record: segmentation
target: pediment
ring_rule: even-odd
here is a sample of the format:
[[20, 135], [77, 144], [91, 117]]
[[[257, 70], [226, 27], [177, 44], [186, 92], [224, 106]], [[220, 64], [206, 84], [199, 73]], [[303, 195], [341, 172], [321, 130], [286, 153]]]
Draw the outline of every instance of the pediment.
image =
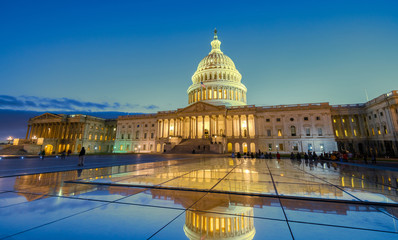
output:
[[31, 120], [38, 120], [53, 119], [62, 119], [63, 117], [61, 115], [49, 113], [45, 113], [43, 114], [32, 118]]
[[185, 108], [179, 109], [176, 111], [179, 113], [190, 113], [207, 112], [212, 112], [225, 110], [225, 106], [218, 106], [207, 103], [201, 102], [197, 102]]

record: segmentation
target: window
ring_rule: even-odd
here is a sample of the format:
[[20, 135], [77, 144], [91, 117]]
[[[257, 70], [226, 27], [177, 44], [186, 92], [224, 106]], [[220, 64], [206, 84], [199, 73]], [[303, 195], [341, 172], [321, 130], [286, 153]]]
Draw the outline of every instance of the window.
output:
[[268, 151], [272, 151], [272, 144], [268, 144]]
[[333, 119], [333, 122], [336, 123], [336, 119]]
[[103, 139], [103, 135], [100, 136], [100, 141], [104, 140]]
[[124, 134], [121, 134], [121, 139], [124, 139]]
[[373, 127], [372, 130], [372, 135], [375, 136], [375, 132]]
[[316, 118], [316, 120], [320, 120], [321, 119], [318, 115]]
[[354, 136], [357, 136], [357, 133], [355, 128], [353, 131], [354, 132]]
[[278, 129], [278, 137], [281, 137], [282, 135], [282, 130], [280, 129]]
[[308, 121], [308, 117], [304, 117], [304, 121]]
[[139, 139], [139, 131], [136, 131], [136, 139]]
[[318, 128], [318, 136], [322, 136], [323, 134], [322, 128]]
[[323, 152], [324, 152], [324, 144], [320, 144], [320, 151]]
[[354, 122], [354, 118], [351, 118], [351, 122]]
[[347, 131], [348, 130], [344, 130], [344, 135], [347, 136], [348, 136]]
[[338, 130], [335, 130], [335, 133], [336, 137], [340, 137], [339, 136]]
[[312, 153], [313, 149], [312, 144], [309, 143], [308, 146], [308, 151], [311, 151]]
[[387, 128], [384, 124], [383, 129], [384, 127], [384, 133], [387, 134], [388, 134]]
[[92, 134], [89, 134], [89, 140], [93, 139], [92, 138]]
[[377, 127], [378, 136], [379, 135], [381, 135], [380, 127]]
[[369, 115], [368, 119], [369, 117], [369, 120], [371, 120], [371, 116]]
[[294, 118], [290, 118], [290, 121], [294, 121]]
[[380, 116], [383, 116], [383, 112], [380, 112]]
[[279, 144], [279, 150], [282, 151], [284, 150], [284, 148], [283, 144]]
[[131, 128], [131, 125], [129, 125], [128, 128]]
[[377, 118], [377, 114], [374, 114], [374, 118]]
[[277, 118], [276, 121], [279, 122], [282, 120], [279, 118]]
[[145, 127], [148, 127], [147, 123], [146, 125], [145, 123]]
[[292, 148], [293, 151], [298, 151], [298, 147], [297, 143], [293, 145]]
[[310, 128], [306, 128], [306, 136], [310, 136], [311, 135], [310, 132]]
[[146, 150], [146, 144], [143, 145], [143, 150]]
[[291, 126], [291, 136], [296, 136], [296, 130], [295, 126]]
[[152, 127], [156, 126], [154, 125], [156, 124], [152, 124]]
[[128, 134], [127, 139], [130, 139], [131, 135], [130, 137], [130, 134]]
[[154, 137], [154, 133], [152, 131], [151, 135], [151, 139], [155, 138]]
[[144, 133], [144, 139], [147, 139], [147, 133]]
[[267, 117], [266, 122], [270, 122], [270, 119], [268, 118]]
[[267, 129], [267, 136], [269, 136], [270, 138], [271, 134], [271, 130], [269, 129]]
[[137, 128], [141, 127], [139, 126], [141, 125], [137, 125]]
[[345, 119], [342, 119], [342, 122], [345, 123]]

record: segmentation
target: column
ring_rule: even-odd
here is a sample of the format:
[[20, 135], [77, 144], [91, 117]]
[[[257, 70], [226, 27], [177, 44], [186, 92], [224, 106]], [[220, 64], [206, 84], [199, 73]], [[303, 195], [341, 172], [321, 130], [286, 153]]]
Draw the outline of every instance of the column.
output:
[[196, 116], [196, 120], [195, 118], [196, 122], [195, 134], [196, 140], [198, 137], [198, 116]]
[[192, 120], [191, 117], [188, 117], [189, 122], [188, 120], [189, 123], [188, 128], [188, 138], [190, 139], [192, 136], [192, 132], [191, 128], [192, 124]]
[[234, 138], [235, 137], [235, 133], [236, 125], [234, 116], [231, 116], [232, 126], [232, 137]]
[[31, 125], [28, 125], [26, 134], [26, 138], [24, 139], [29, 139], [29, 133], [31, 129]]
[[247, 127], [247, 138], [250, 138], [249, 123], [249, 115], [246, 115]]
[[224, 118], [224, 135], [227, 136], [227, 115], [223, 116]]
[[242, 137], [241, 126], [242, 126], [241, 115], [238, 115], [238, 129], [239, 133], [238, 131], [239, 135], [239, 139], [240, 138]]
[[210, 140], [213, 134], [212, 121], [212, 115], [209, 115], [209, 136]]

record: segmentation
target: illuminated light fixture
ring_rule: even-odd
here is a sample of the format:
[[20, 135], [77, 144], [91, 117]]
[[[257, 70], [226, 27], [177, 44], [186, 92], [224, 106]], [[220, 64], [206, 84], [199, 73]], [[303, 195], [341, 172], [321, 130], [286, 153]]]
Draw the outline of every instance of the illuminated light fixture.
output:
[[31, 138], [34, 140], [38, 139], [37, 138], [37, 136], [35, 135]]
[[24, 159], [23, 155], [21, 158], [22, 159]]
[[170, 126], [170, 130], [173, 131], [174, 130], [174, 126]]
[[246, 121], [243, 121], [242, 123], [242, 127], [245, 128], [247, 127]]

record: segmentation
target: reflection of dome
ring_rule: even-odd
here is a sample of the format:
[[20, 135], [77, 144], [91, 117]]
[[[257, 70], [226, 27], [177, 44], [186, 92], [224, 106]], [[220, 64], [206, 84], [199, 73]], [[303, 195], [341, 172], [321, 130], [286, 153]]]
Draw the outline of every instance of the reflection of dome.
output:
[[224, 239], [245, 240], [249, 240], [253, 239], [255, 232], [253, 214], [253, 207], [235, 206], [230, 205], [229, 207], [215, 207], [208, 212], [188, 210], [186, 213], [186, 219], [184, 227], [184, 231], [186, 235], [190, 240], [211, 239]]
[[225, 105], [229, 106], [246, 105], [246, 95], [247, 89], [241, 82], [242, 76], [236, 68], [234, 62], [220, 50], [221, 43], [216, 35], [217, 31], [215, 29], [215, 34], [214, 39], [211, 43], [212, 49], [208, 56], [202, 59], [198, 66], [197, 70], [192, 77], [193, 84], [188, 88], [189, 104], [190, 104], [200, 101], [211, 103], [217, 105]]

